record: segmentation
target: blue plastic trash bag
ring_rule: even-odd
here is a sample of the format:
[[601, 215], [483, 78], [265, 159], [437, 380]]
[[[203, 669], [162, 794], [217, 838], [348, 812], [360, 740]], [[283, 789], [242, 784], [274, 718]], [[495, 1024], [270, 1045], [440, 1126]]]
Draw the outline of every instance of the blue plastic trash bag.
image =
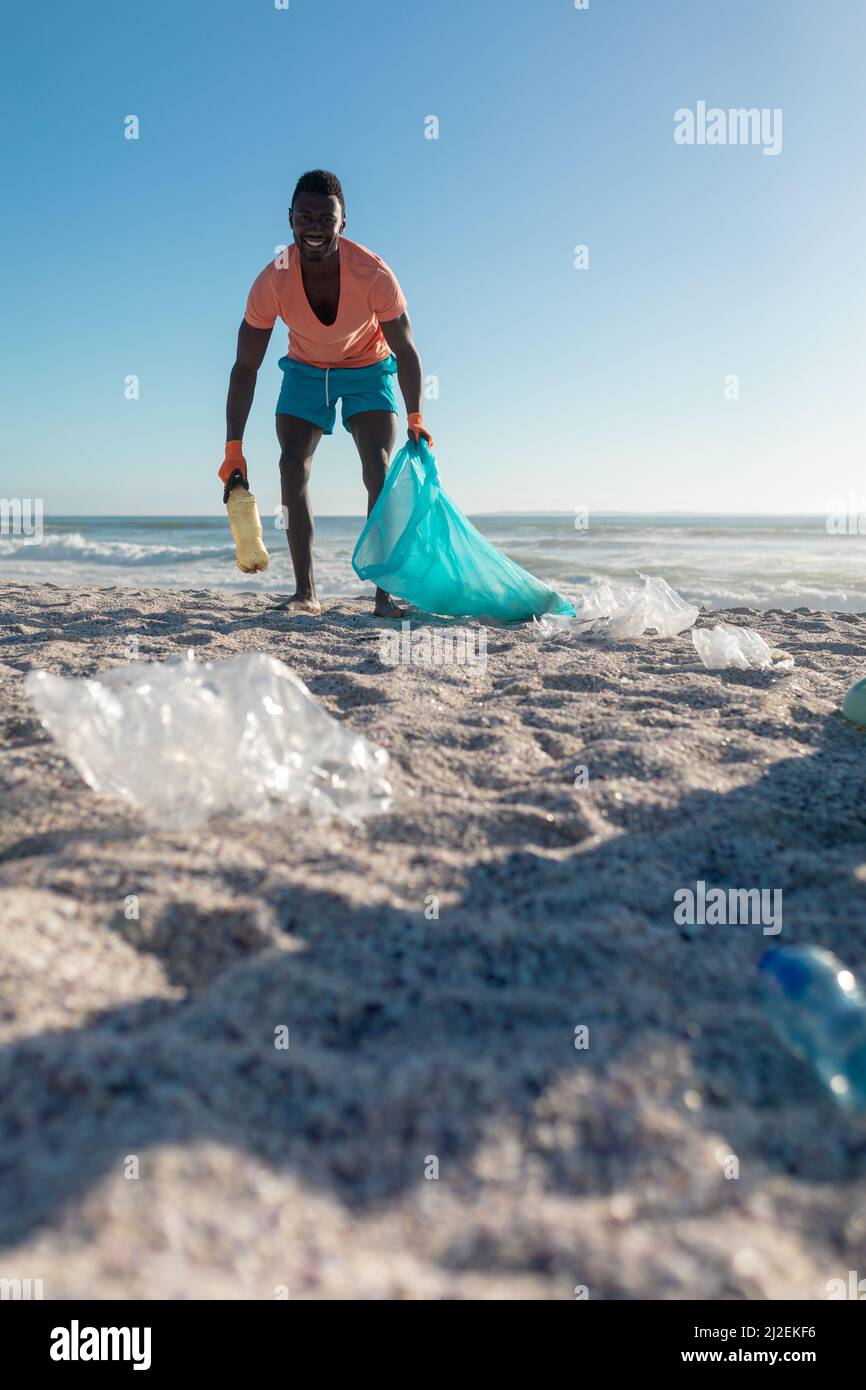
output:
[[574, 615], [574, 606], [495, 548], [467, 519], [442, 489], [435, 457], [423, 439], [417, 445], [411, 440], [397, 455], [356, 546], [351, 564], [361, 580], [370, 580], [392, 594], [430, 613], [441, 615], [487, 617], [495, 620], [518, 621], [549, 614]]

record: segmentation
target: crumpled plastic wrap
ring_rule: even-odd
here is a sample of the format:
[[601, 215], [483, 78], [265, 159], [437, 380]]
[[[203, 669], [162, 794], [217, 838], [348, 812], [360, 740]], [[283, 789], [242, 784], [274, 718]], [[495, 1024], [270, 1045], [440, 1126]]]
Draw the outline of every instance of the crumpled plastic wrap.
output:
[[607, 616], [605, 635], [615, 640], [635, 637], [651, 631], [661, 637], [671, 637], [691, 627], [699, 617], [699, 608], [689, 604], [662, 578], [641, 576], [644, 586], [632, 597], [625, 600]]
[[26, 688], [43, 724], [90, 787], [98, 793], [132, 802], [155, 826], [184, 829], [197, 827], [213, 814], [267, 818], [290, 806], [320, 817], [338, 815], [350, 820], [389, 809], [392, 792], [386, 777], [388, 755], [321, 709], [300, 679], [282, 661], [264, 654], [248, 654], [212, 663], [196, 662], [191, 650], [183, 658], [163, 663], [133, 662], [86, 679], [60, 677], [41, 670], [28, 674]]
[[751, 629], [720, 623], [712, 627], [693, 630], [692, 637], [694, 647], [704, 666], [709, 669], [752, 669], [774, 670], [792, 669], [794, 662], [790, 655], [777, 649], [771, 649], [759, 633]]
[[699, 616], [699, 608], [688, 603], [662, 578], [640, 575], [641, 585], [616, 587], [605, 580], [595, 582], [575, 601], [576, 613], [575, 618], [546, 616], [537, 624], [540, 637], [566, 636], [576, 634], [607, 638], [615, 641], [633, 638], [649, 632], [663, 638], [674, 636], [692, 626]]

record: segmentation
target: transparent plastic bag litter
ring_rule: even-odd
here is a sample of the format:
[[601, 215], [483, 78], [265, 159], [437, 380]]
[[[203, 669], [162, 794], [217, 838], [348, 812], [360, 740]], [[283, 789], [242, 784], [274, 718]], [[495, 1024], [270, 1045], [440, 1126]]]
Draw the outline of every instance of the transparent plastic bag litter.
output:
[[661, 577], [640, 576], [641, 586], [614, 587], [606, 580], [594, 582], [575, 602], [576, 614], [574, 618], [546, 615], [539, 621], [539, 636], [548, 637], [584, 634], [616, 640], [623, 640], [649, 633], [662, 637], [674, 636], [690, 627], [699, 615], [699, 608], [689, 604]]
[[646, 632], [652, 632], [661, 637], [672, 637], [692, 626], [699, 616], [699, 608], [689, 604], [661, 578], [641, 576], [644, 588], [609, 615], [605, 635], [615, 640], [637, 637]]
[[710, 628], [696, 629], [692, 634], [694, 647], [704, 666], [709, 669], [791, 669], [794, 665], [792, 656], [777, 649], [771, 649], [758, 632], [746, 628], [720, 623]]
[[630, 597], [637, 591], [634, 586], [615, 588], [606, 579], [593, 582], [580, 596], [576, 605], [577, 620], [582, 623], [590, 623], [598, 619], [608, 618], [615, 611]]
[[218, 813], [265, 818], [287, 807], [305, 809], [317, 817], [339, 815], [350, 820], [389, 809], [392, 791], [385, 775], [389, 756], [323, 710], [285, 663], [263, 654], [244, 655], [213, 663], [196, 662], [191, 650], [181, 659], [163, 663], [132, 662], [87, 679], [61, 677], [42, 671], [29, 673], [25, 685], [43, 724], [91, 788], [99, 793], [134, 803], [154, 825], [190, 829]]

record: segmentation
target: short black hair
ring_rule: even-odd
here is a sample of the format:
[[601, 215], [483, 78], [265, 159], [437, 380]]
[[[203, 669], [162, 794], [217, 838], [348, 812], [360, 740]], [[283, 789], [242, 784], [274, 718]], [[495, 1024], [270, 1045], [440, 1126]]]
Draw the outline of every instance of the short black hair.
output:
[[298, 181], [292, 196], [292, 208], [298, 195], [305, 192], [316, 193], [338, 198], [345, 218], [345, 202], [341, 182], [335, 174], [325, 170], [318, 169], [304, 173]]

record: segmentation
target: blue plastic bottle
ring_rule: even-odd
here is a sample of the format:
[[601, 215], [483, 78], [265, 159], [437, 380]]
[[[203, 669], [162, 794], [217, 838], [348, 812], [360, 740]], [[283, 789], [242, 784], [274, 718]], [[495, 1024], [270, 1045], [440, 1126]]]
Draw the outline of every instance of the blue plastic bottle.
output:
[[760, 962], [762, 989], [767, 1014], [778, 1036], [794, 1054], [810, 1062], [835, 1099], [848, 1110], [858, 1110], [866, 1106], [866, 1000], [853, 975], [832, 952], [814, 946], [776, 947], [766, 952]]

